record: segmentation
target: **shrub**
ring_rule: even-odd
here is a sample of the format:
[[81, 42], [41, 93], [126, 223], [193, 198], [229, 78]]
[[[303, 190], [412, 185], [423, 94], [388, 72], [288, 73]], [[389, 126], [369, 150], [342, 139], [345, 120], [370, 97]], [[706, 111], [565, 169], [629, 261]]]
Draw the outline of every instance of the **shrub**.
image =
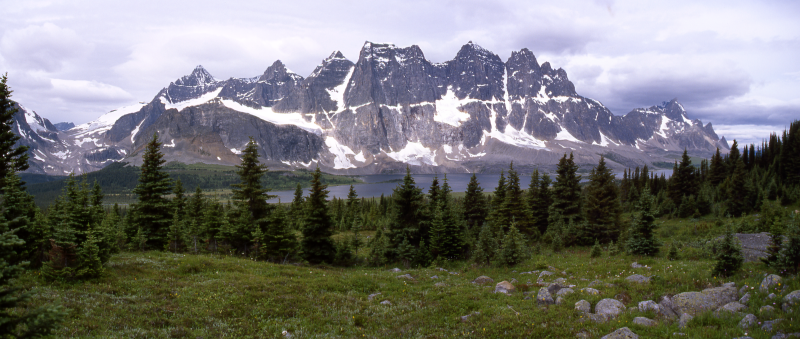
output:
[[591, 250], [590, 256], [593, 258], [596, 258], [601, 256], [602, 255], [602, 251], [598, 240], [596, 239], [595, 243]]
[[740, 269], [744, 261], [741, 253], [741, 249], [738, 243], [734, 238], [731, 228], [729, 226], [721, 243], [717, 246], [716, 263], [712, 271], [713, 275], [726, 276], [732, 276]]

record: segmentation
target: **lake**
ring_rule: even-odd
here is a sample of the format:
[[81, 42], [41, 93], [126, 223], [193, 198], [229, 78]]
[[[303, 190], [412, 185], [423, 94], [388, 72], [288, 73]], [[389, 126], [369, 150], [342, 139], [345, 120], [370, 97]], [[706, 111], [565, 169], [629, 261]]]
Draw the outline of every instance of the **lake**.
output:
[[[372, 197], [389, 196], [402, 181], [404, 174], [379, 174], [359, 176], [363, 183], [353, 185], [359, 197], [368, 198]], [[464, 173], [447, 174], [448, 182], [454, 192], [465, 192], [472, 174]], [[434, 177], [438, 176], [440, 185], [443, 183], [444, 174], [411, 174], [415, 181], [416, 186], [423, 189], [423, 193], [427, 194]], [[499, 180], [499, 174], [476, 174], [478, 181], [484, 192], [493, 192]], [[330, 200], [334, 197], [346, 198], [349, 191], [349, 185], [328, 187]], [[269, 193], [278, 196], [268, 202], [292, 202], [294, 195], [294, 190], [271, 192]], [[530, 183], [530, 173], [520, 174], [520, 185], [521, 189], [527, 189]], [[668, 170], [659, 170], [655, 171], [659, 176], [663, 172], [668, 178], [672, 173], [672, 169]], [[583, 173], [582, 181], [588, 180], [589, 173]], [[304, 188], [304, 196], [308, 196], [310, 189]], [[614, 174], [619, 178], [623, 176], [621, 172]], [[551, 179], [555, 179], [555, 173], [550, 173]]]

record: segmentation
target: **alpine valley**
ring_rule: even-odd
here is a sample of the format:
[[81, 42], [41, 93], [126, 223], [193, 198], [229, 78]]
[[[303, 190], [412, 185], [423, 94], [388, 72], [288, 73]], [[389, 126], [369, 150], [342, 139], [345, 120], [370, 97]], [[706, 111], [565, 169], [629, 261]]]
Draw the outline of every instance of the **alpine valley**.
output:
[[553, 69], [547, 61], [540, 65], [529, 49], [513, 52], [507, 61], [473, 43], [464, 44], [453, 60], [442, 63], [430, 63], [418, 46], [402, 47], [366, 42], [355, 63], [335, 51], [305, 78], [288, 70], [280, 60], [273, 63], [261, 76], [218, 80], [201, 66], [161, 90], [152, 101], [116, 109], [90, 122], [60, 131], [48, 120], [21, 106], [15, 118], [20, 143], [30, 147], [30, 172], [58, 175], [94, 171], [118, 160], [138, 164], [146, 144], [157, 132], [167, 161], [192, 162], [238, 165], [240, 152], [252, 136], [260, 147], [262, 161], [274, 170], [319, 167], [327, 172], [341, 174], [395, 173], [410, 165], [412, 172], [496, 172], [512, 161], [517, 167], [554, 167], [565, 152], [574, 152], [576, 164], [593, 166], [604, 154], [610, 167], [619, 168], [674, 161], [686, 148], [691, 155], [708, 157], [718, 148], [727, 152], [727, 142], [716, 135], [710, 123], [690, 119], [677, 99], [647, 108], [637, 108], [622, 116], [614, 114], [598, 101], [579, 95], [563, 69]]

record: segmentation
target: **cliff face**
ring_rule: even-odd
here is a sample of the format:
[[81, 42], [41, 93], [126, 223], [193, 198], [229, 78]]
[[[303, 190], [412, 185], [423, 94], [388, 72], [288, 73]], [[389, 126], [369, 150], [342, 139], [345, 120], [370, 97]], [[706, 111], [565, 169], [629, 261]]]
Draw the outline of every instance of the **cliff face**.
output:
[[217, 80], [201, 66], [161, 90], [152, 101], [112, 111], [94, 121], [61, 132], [34, 113], [26, 111], [42, 128], [26, 129], [29, 120], [19, 118], [20, 133], [38, 157], [33, 157], [32, 171], [59, 174], [69, 171], [83, 172], [100, 168], [113, 161], [138, 161], [143, 145], [157, 132], [168, 160], [230, 164], [239, 164], [238, 153], [252, 136], [260, 145], [262, 160], [276, 168], [321, 167], [329, 172], [372, 173], [397, 170], [411, 164], [413, 171], [492, 171], [499, 163], [551, 167], [564, 152], [575, 152], [579, 163], [595, 165], [599, 154], [611, 155], [610, 166], [621, 167], [674, 159], [685, 148], [695, 155], [707, 156], [718, 148], [727, 149], [727, 143], [716, 135], [710, 123], [704, 126], [699, 120], [690, 120], [682, 105], [675, 99], [657, 106], [635, 109], [623, 116], [616, 116], [598, 101], [580, 96], [563, 69], [554, 69], [546, 62], [540, 65], [529, 49], [513, 52], [507, 61], [471, 42], [463, 46], [453, 60], [436, 64], [427, 60], [419, 46], [404, 47], [366, 42], [355, 63], [334, 51], [306, 79], [290, 71], [278, 60], [257, 77]]

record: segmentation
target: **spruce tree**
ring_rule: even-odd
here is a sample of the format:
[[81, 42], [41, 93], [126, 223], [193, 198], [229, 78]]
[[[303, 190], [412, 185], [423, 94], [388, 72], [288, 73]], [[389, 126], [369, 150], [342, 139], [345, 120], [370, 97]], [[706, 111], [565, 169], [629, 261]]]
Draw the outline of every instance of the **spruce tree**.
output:
[[445, 175], [444, 184], [434, 210], [432, 217], [429, 251], [432, 258], [437, 258], [452, 260], [459, 259], [464, 247], [462, 229], [452, 210], [451, 204], [449, 204], [450, 195], [450, 189]]
[[[423, 197], [420, 188], [417, 188], [414, 180], [410, 173], [408, 166], [402, 183], [393, 189], [393, 208], [392, 217], [390, 221], [390, 230], [383, 235], [390, 237], [390, 246], [387, 251], [389, 262], [397, 259], [401, 259], [403, 255], [410, 255], [412, 249], [419, 245], [419, 241], [428, 236], [427, 219]], [[402, 249], [401, 244], [405, 241], [407, 244]]]
[[333, 263], [336, 252], [335, 246], [331, 238], [332, 232], [332, 221], [328, 211], [327, 201], [326, 201], [328, 193], [327, 186], [321, 182], [321, 172], [318, 166], [312, 176], [311, 185], [311, 192], [307, 199], [305, 223], [304, 224], [302, 244], [303, 258], [313, 264], [324, 263]]
[[[17, 135], [13, 132], [14, 116], [18, 111], [14, 102], [10, 99], [12, 91], [7, 84], [7, 74], [4, 74], [0, 80], [0, 180], [4, 180], [9, 174], [23, 171], [29, 168], [28, 163], [27, 146], [15, 144], [21, 137]], [[0, 187], [5, 187], [5, 184], [0, 183]]]
[[[540, 234], [544, 234], [548, 230], [549, 210], [553, 202], [552, 199], [552, 193], [550, 189], [551, 180], [548, 174], [544, 173], [538, 183], [538, 188], [536, 191], [536, 196], [531, 199], [529, 205], [530, 203], [532, 223], [537, 227]], [[534, 173], [538, 173], [537, 169]]]
[[482, 265], [489, 265], [494, 259], [496, 250], [499, 246], [498, 242], [495, 236], [496, 234], [488, 223], [484, 223], [481, 227], [477, 242], [476, 242], [472, 260], [476, 263]]
[[619, 203], [618, 189], [614, 181], [614, 175], [607, 166], [602, 155], [597, 166], [592, 170], [589, 181], [586, 194], [586, 202], [584, 206], [585, 216], [594, 237], [604, 242], [617, 239], [619, 234], [619, 228], [621, 212], [621, 207]]
[[302, 187], [299, 182], [296, 187], [293, 199], [289, 213], [289, 215], [292, 221], [291, 223], [293, 228], [298, 230], [302, 229], [302, 221], [304, 217], [305, 205], [305, 201], [303, 197], [303, 191]]
[[264, 188], [261, 183], [262, 178], [268, 170], [266, 165], [259, 163], [258, 147], [253, 138], [251, 136], [249, 141], [242, 153], [241, 158], [241, 164], [236, 166], [236, 172], [240, 179], [240, 183], [231, 185], [233, 198], [242, 213], [248, 213], [253, 221], [259, 224], [263, 224], [269, 216], [271, 209], [266, 200], [276, 197], [268, 194], [270, 188]]
[[475, 174], [473, 173], [467, 186], [467, 189], [463, 200], [464, 212], [464, 217], [468, 231], [479, 229], [482, 224], [486, 220], [487, 214], [486, 198], [483, 194], [483, 190], [478, 182]]
[[657, 254], [659, 250], [655, 237], [655, 218], [653, 214], [654, 204], [654, 198], [650, 193], [649, 187], [646, 187], [642, 193], [637, 208], [638, 213], [634, 218], [627, 243], [627, 251], [632, 254], [653, 256]]
[[158, 135], [154, 133], [151, 141], [147, 143], [143, 158], [139, 179], [139, 183], [132, 192], [137, 195], [138, 202], [132, 208], [136, 224], [141, 227], [149, 245], [153, 248], [164, 248], [167, 244], [167, 235], [172, 219], [172, 210], [170, 202], [166, 197], [172, 190], [172, 184], [168, 174], [163, 170], [164, 160], [160, 150], [161, 144], [158, 139]]
[[737, 217], [749, 211], [750, 204], [748, 202], [749, 188], [746, 184], [746, 171], [743, 163], [741, 159], [730, 165], [733, 167], [732, 175], [726, 180], [726, 202], [727, 212], [730, 216]]
[[794, 214], [791, 223], [789, 224], [785, 233], [786, 237], [786, 241], [782, 245], [777, 260], [777, 267], [785, 272], [789, 272], [796, 275], [800, 272], [800, 227], [797, 222], [797, 214]]
[[524, 237], [512, 223], [503, 239], [497, 255], [497, 262], [501, 265], [513, 266], [529, 259], [529, 256]]
[[591, 250], [590, 253], [590, 257], [592, 258], [596, 258], [601, 256], [602, 254], [602, 249], [601, 249], [599, 240], [596, 239], [594, 245]]
[[734, 275], [741, 267], [744, 261], [741, 253], [741, 249], [734, 237], [730, 224], [726, 229], [725, 236], [717, 249], [717, 253], [715, 257], [716, 263], [712, 271], [712, 275], [725, 277]]
[[177, 211], [179, 217], [182, 218], [186, 215], [186, 211], [188, 199], [185, 196], [185, 190], [181, 180], [177, 179], [175, 182], [175, 186], [173, 190], [173, 194], [174, 196], [172, 200], [172, 207], [174, 211]]
[[676, 168], [670, 180], [669, 194], [676, 206], [680, 206], [683, 196], [696, 195], [697, 191], [697, 183], [695, 179], [694, 167], [692, 165], [686, 149], [685, 149], [682, 156], [680, 164]]
[[519, 232], [529, 236], [535, 235], [535, 231], [531, 226], [530, 220], [531, 218], [525, 203], [524, 193], [520, 186], [520, 181], [518, 173], [513, 167], [513, 162], [509, 165], [508, 176], [508, 182], [506, 188], [505, 200], [503, 203], [503, 209], [508, 215], [509, 226], [513, 223]]
[[276, 262], [284, 262], [296, 252], [298, 244], [297, 239], [291, 229], [290, 223], [283, 208], [279, 206], [272, 213], [268, 228], [263, 231], [257, 228], [253, 235], [259, 245], [260, 255], [265, 259]]
[[498, 184], [494, 191], [491, 201], [491, 211], [489, 215], [489, 219], [493, 228], [496, 233], [504, 230], [509, 225], [510, 219], [507, 212], [508, 212], [505, 208], [505, 201], [507, 184], [504, 171], [501, 170], [500, 176], [498, 180]]
[[[571, 220], [576, 222], [580, 221], [581, 203], [581, 195], [580, 182], [581, 176], [577, 175], [577, 166], [574, 162], [574, 158], [572, 152], [567, 159], [566, 152], [559, 162], [557, 168], [557, 176], [553, 186], [552, 197], [554, 210], [558, 212], [564, 222]], [[549, 223], [554, 223], [556, 220], [549, 220]], [[552, 212], [549, 219], [553, 219]]]

